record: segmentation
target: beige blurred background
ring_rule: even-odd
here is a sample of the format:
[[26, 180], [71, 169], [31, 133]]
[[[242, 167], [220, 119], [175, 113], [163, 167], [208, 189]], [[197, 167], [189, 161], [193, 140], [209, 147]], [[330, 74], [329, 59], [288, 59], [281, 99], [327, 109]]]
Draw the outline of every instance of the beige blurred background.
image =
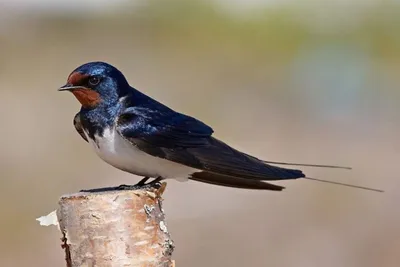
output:
[[400, 1], [257, 0], [183, 1], [60, 1], [40, 0], [22, 1], [0, 0], [0, 175], [0, 266], [65, 266], [57, 229], [40, 227], [34, 219], [55, 209], [60, 195], [81, 189], [137, 182], [139, 178], [117, 170], [101, 161], [75, 131], [71, 120], [80, 107], [72, 95], [56, 91], [75, 67], [89, 61], [107, 61], [122, 70], [132, 85], [178, 111], [197, 117], [213, 127], [217, 137], [248, 153], [268, 160], [353, 166], [353, 171], [303, 168], [308, 176], [384, 189], [382, 194], [304, 180], [279, 182], [288, 188], [282, 192], [257, 192], [223, 188], [191, 182], [186, 183], [170, 182], [165, 195], [165, 207], [169, 228], [176, 245], [174, 256], [178, 267], [228, 266], [331, 267], [400, 267], [400, 178], [399, 170], [400, 144], [398, 139], [400, 128]]

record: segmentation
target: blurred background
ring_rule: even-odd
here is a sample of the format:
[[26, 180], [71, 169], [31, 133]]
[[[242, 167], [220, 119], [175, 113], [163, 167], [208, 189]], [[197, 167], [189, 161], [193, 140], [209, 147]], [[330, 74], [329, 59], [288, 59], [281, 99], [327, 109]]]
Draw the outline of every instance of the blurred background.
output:
[[214, 128], [215, 136], [248, 153], [267, 160], [352, 166], [353, 171], [311, 168], [303, 168], [307, 176], [385, 189], [383, 194], [303, 180], [279, 182], [288, 188], [282, 192], [258, 192], [217, 187], [194, 182], [182, 183], [171, 181], [164, 196], [169, 229], [176, 244], [174, 256], [178, 267], [222, 266], [337, 267], [400, 266], [400, 183], [398, 167], [400, 152], [399, 134], [400, 128], [400, 2], [393, 0], [286, 0], [142, 1], [106, 1], [0, 0], [0, 193], [0, 266], [64, 266], [64, 254], [60, 247], [60, 234], [56, 228], [40, 227], [34, 219], [55, 209], [60, 195], [88, 188], [134, 183], [139, 179], [103, 163], [75, 131], [71, 120], [81, 107], [71, 94], [56, 92], [73, 69], [88, 61], [107, 61], [122, 70], [132, 86], [179, 111], [199, 118]]

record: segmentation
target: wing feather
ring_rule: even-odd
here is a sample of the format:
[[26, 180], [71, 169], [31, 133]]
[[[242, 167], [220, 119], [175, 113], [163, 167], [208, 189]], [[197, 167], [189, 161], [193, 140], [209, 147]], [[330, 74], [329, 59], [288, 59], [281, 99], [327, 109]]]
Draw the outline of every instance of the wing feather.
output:
[[211, 136], [213, 132], [211, 128], [203, 123], [191, 117], [170, 110], [163, 112], [150, 110], [145, 108], [141, 108], [131, 107], [119, 117], [117, 124], [117, 130], [124, 138], [143, 151], [151, 155], [179, 163], [184, 165], [213, 173], [235, 177], [257, 180], [272, 180], [293, 179], [305, 176], [300, 170], [287, 169], [269, 165], [254, 157], [250, 156], [235, 149]]

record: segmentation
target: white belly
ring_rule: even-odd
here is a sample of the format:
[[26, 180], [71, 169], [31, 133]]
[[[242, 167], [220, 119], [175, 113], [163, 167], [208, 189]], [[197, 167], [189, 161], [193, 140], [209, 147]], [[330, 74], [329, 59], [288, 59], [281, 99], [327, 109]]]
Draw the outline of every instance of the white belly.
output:
[[115, 130], [109, 128], [104, 131], [103, 137], [95, 136], [96, 142], [89, 138], [88, 139], [98, 156], [106, 162], [119, 169], [130, 173], [142, 176], [146, 176], [154, 178], [161, 177], [165, 179], [170, 178], [174, 178], [178, 180], [186, 180], [193, 173], [199, 171], [199, 170], [157, 157], [152, 156], [142, 151], [121, 137]]

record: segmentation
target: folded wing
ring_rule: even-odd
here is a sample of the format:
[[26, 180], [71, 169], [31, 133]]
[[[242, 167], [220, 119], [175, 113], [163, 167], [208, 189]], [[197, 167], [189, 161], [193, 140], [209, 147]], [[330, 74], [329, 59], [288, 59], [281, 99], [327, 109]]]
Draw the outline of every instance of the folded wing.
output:
[[[198, 181], [236, 187], [256, 189], [260, 187], [270, 187], [261, 189], [281, 190], [283, 188], [273, 185], [256, 184], [256, 181], [294, 179], [306, 176], [299, 170], [287, 169], [269, 165], [254, 157], [250, 156], [235, 149], [211, 136], [213, 131], [209, 126], [191, 117], [170, 110], [162, 111], [156, 111], [141, 107], [128, 108], [120, 117], [117, 124], [117, 130], [124, 138], [148, 154], [175, 162], [204, 171], [204, 174], [195, 174], [191, 178]], [[251, 183], [247, 180], [256, 180]]]

